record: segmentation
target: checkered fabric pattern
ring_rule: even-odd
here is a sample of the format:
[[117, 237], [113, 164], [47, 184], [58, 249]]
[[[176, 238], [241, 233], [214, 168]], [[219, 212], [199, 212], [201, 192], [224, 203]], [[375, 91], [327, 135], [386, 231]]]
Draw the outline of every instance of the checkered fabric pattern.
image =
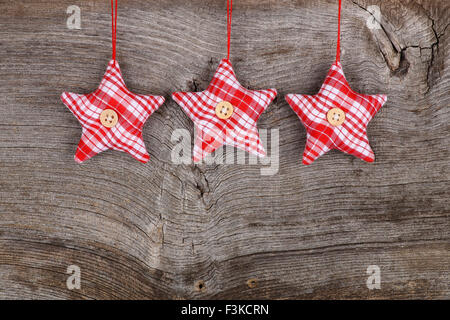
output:
[[[136, 159], [144, 163], [149, 160], [149, 155], [146, 150], [142, 135], [142, 128], [148, 117], [164, 103], [164, 98], [159, 96], [147, 96], [134, 94], [128, 90], [123, 80], [119, 65], [116, 60], [111, 60], [98, 89], [94, 92], [86, 95], [65, 92], [60, 96], [63, 102], [77, 118], [82, 126], [82, 136], [75, 155], [75, 161], [80, 163], [107, 149], [112, 149], [127, 152]], [[117, 124], [112, 128], [108, 128], [102, 125], [99, 118], [104, 109], [113, 109], [117, 114], [119, 119]]]
[[[308, 165], [332, 148], [355, 156], [365, 161], [374, 162], [374, 154], [369, 144], [366, 129], [369, 122], [387, 100], [387, 95], [366, 95], [355, 93], [350, 87], [344, 75], [341, 64], [338, 60], [332, 66], [318, 94], [313, 96], [292, 94], [286, 95], [286, 100], [301, 120], [307, 131], [307, 140], [302, 163]], [[345, 114], [345, 122], [338, 126], [332, 126], [327, 120], [327, 112], [333, 108], [340, 108]]]
[[[224, 144], [236, 147], [258, 156], [265, 156], [265, 152], [260, 140], [256, 124], [259, 117], [276, 96], [277, 91], [273, 89], [255, 91], [244, 88], [238, 81], [229, 60], [223, 58], [210, 84], [206, 90], [201, 92], [175, 92], [172, 96], [194, 123], [197, 132], [193, 155], [194, 161], [199, 162], [207, 155], [213, 152]], [[231, 103], [234, 109], [232, 115], [227, 119], [220, 119], [216, 114], [215, 108], [218, 103], [224, 101]]]

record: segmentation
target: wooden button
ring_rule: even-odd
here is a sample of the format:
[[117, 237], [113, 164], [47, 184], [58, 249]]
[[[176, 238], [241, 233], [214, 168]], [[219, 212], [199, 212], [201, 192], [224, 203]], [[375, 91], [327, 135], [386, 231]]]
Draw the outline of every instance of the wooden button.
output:
[[226, 101], [220, 101], [216, 106], [215, 111], [218, 118], [223, 119], [227, 119], [231, 117], [233, 113], [234, 108], [233, 108], [232, 104]]
[[115, 126], [117, 124], [118, 120], [118, 116], [116, 112], [114, 110], [110, 109], [105, 109], [100, 115], [100, 121], [104, 127], [111, 128]]
[[339, 108], [333, 108], [327, 112], [327, 119], [329, 123], [333, 126], [339, 126], [344, 122], [345, 118], [345, 114], [343, 110]]

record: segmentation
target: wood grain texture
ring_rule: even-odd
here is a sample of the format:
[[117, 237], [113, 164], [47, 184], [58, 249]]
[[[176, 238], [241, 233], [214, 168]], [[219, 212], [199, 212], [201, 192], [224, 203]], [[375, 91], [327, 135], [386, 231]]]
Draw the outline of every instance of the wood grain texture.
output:
[[[368, 134], [377, 159], [372, 165], [333, 150], [310, 166], [300, 164], [306, 136], [303, 126], [283, 98], [286, 93], [316, 94], [335, 56], [337, 0], [235, 0], [232, 40], [232, 61], [241, 84], [253, 89], [276, 87], [280, 95], [259, 120], [259, 129], [279, 129], [280, 136], [279, 172], [273, 176], [261, 176], [261, 165], [176, 165], [171, 161], [172, 133], [175, 129], [193, 130], [192, 122], [170, 98], [172, 90], [205, 90], [220, 59], [226, 54], [226, 1], [211, 0], [169, 1], [120, 0], [118, 31], [118, 58], [128, 87], [134, 92], [164, 95], [168, 101], [150, 118], [144, 129], [144, 139], [152, 159], [144, 166], [122, 152], [106, 151], [80, 166], [72, 160], [81, 132], [80, 125], [58, 97], [65, 90], [86, 94], [96, 89], [111, 55], [109, 1], [66, 0], [14, 1], [0, 0], [0, 298], [13, 299], [193, 299], [395, 298], [450, 298], [450, 190], [450, 141], [449, 2], [445, 0], [343, 1], [342, 42], [342, 64], [352, 88], [363, 93], [386, 93], [390, 99], [369, 125]], [[77, 264], [82, 272], [81, 290], [66, 289], [66, 266]], [[81, 6], [82, 30], [66, 29], [67, 6], [75, 4]], [[366, 268], [370, 265], [381, 266], [381, 290], [366, 289]], [[367, 28], [368, 5], [380, 5], [382, 30]]]

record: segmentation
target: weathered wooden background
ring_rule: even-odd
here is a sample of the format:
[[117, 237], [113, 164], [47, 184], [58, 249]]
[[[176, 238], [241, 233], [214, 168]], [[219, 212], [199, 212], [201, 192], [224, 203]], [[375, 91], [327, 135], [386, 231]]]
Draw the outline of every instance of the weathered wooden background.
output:
[[[280, 129], [279, 173], [262, 177], [260, 165], [174, 165], [171, 160], [171, 133], [177, 128], [193, 130], [192, 122], [170, 98], [172, 90], [205, 90], [220, 59], [226, 54], [226, 0], [163, 1], [121, 0], [118, 27], [118, 58], [129, 89], [139, 93], [163, 94], [168, 101], [148, 120], [143, 136], [152, 158], [145, 166], [124, 153], [108, 151], [79, 166], [72, 160], [81, 132], [80, 124], [58, 98], [63, 90], [87, 94], [97, 88], [111, 55], [109, 1], [65, 0], [14, 1], [0, 0], [0, 298], [114, 299], [119, 298], [166, 299], [205, 298], [450, 298], [450, 193], [449, 0], [385, 1], [343, 1], [342, 39], [344, 68], [352, 88], [363, 93], [388, 93], [389, 100], [367, 129], [377, 160], [372, 165], [338, 152], [329, 152], [310, 167], [300, 164], [305, 141], [305, 130], [283, 98], [286, 93], [316, 93], [335, 57], [337, 0], [235, 0], [232, 41], [232, 62], [242, 84], [254, 89], [276, 87], [280, 95], [259, 120], [259, 129]], [[81, 7], [82, 30], [68, 30], [66, 9], [70, 4]], [[81, 290], [66, 289], [67, 266], [75, 264], [81, 268]], [[367, 28], [368, 5], [379, 5], [382, 13], [382, 30]], [[381, 290], [368, 290], [366, 268], [377, 264], [381, 270]], [[257, 279], [249, 287], [248, 279]]]

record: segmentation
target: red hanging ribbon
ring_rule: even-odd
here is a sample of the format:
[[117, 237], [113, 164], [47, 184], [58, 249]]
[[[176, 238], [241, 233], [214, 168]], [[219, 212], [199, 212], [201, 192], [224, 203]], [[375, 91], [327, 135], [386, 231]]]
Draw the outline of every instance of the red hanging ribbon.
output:
[[341, 12], [342, 0], [339, 0], [339, 4], [338, 19], [338, 31], [337, 48], [336, 61], [339, 62], [340, 60], [340, 42], [341, 24]]
[[115, 62], [116, 58], [116, 42], [117, 26], [117, 22], [118, 4], [118, 0], [111, 0], [111, 8], [112, 28], [112, 58]]
[[232, 5], [233, 1], [231, 0], [227, 0], [227, 60], [231, 59], [230, 58], [230, 54], [231, 38], [231, 32], [232, 14]]

